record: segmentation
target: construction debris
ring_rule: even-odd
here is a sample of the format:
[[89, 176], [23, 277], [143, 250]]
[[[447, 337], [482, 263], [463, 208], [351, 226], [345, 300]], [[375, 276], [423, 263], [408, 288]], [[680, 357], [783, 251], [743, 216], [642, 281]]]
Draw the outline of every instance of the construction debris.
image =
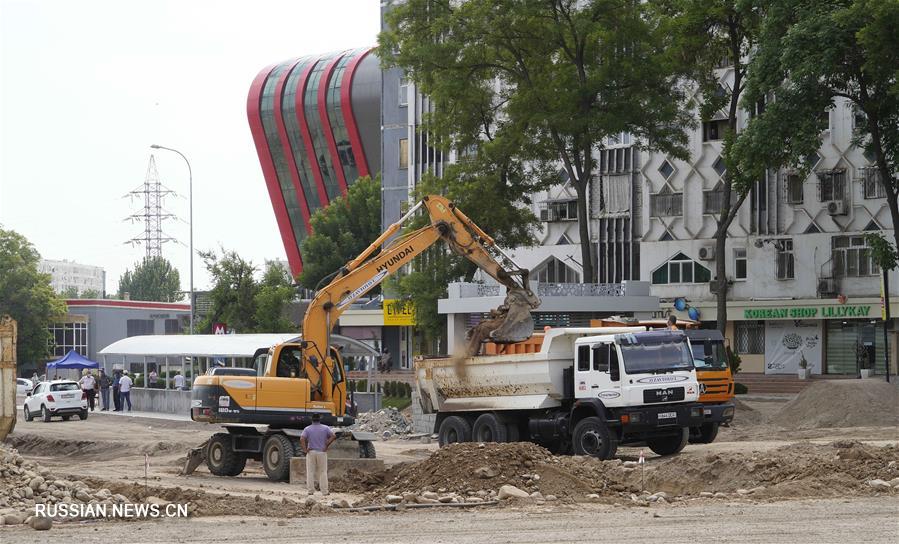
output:
[[413, 429], [412, 424], [397, 408], [390, 407], [374, 412], [367, 412], [361, 413], [356, 417], [356, 422], [350, 429], [361, 431], [372, 432], [377, 434], [384, 439], [388, 439], [395, 436], [410, 435]]

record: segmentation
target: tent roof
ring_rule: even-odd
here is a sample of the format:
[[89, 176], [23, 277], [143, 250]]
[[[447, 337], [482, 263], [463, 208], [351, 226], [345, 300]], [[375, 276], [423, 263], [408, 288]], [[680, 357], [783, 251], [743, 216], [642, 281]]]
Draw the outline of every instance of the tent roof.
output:
[[[301, 340], [301, 336], [294, 333], [272, 333], [268, 334], [187, 335], [151, 335], [135, 336], [119, 340], [99, 351], [99, 355], [168, 356], [252, 357], [259, 348], [269, 348], [280, 343]], [[339, 335], [332, 335], [332, 343], [344, 346], [343, 356], [362, 356], [378, 354], [374, 350], [360, 341]]]
[[92, 368], [98, 368], [99, 364], [82, 356], [73, 350], [71, 350], [64, 356], [57, 360], [47, 363], [47, 368], [55, 368], [60, 369], [71, 368], [75, 369]]

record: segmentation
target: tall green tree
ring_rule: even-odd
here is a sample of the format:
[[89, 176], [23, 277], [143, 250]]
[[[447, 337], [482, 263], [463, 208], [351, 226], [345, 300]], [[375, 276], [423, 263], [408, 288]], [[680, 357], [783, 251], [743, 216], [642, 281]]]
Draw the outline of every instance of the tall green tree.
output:
[[[757, 0], [763, 12], [759, 41], [750, 66], [744, 102], [753, 103], [766, 97], [774, 97], [762, 115], [753, 118], [735, 146], [735, 154], [743, 174], [749, 179], [758, 179], [767, 169], [791, 166], [805, 174], [811, 167], [806, 159], [820, 148], [822, 136], [819, 121], [821, 114], [833, 108], [835, 98], [846, 99], [856, 111], [856, 142], [871, 156], [885, 193], [893, 227], [899, 223], [899, 87], [899, 0]], [[894, 229], [894, 243], [899, 246], [899, 230]]]
[[386, 17], [389, 29], [379, 35], [379, 54], [385, 65], [403, 67], [435, 106], [425, 125], [431, 146], [464, 150], [483, 132], [520, 143], [520, 157], [536, 164], [562, 165], [578, 197], [579, 232], [585, 283], [596, 281], [596, 260], [588, 232], [588, 195], [591, 182], [603, 183], [596, 173], [594, 154], [606, 137], [628, 131], [649, 147], [684, 158], [686, 136], [681, 128], [691, 121], [681, 106], [685, 98], [668, 58], [664, 54], [665, 39], [657, 18], [645, 3], [626, 0], [472, 0], [461, 2], [446, 0], [410, 0], [392, 6]]
[[315, 212], [311, 218], [312, 234], [303, 241], [301, 248], [303, 260], [303, 270], [297, 280], [306, 288], [315, 289], [324, 278], [339, 270], [343, 265], [357, 256], [381, 234], [381, 186], [380, 177], [372, 178], [366, 176], [359, 179], [349, 187], [347, 195], [336, 198], [327, 206]]
[[99, 291], [92, 289], [87, 289], [80, 292], [76, 286], [70, 286], [60, 293], [61, 298], [66, 299], [93, 299], [102, 298], [101, 294]]
[[209, 293], [211, 304], [211, 311], [201, 323], [199, 329], [204, 333], [211, 333], [213, 324], [221, 322], [226, 323], [228, 327], [241, 333], [255, 332], [258, 326], [257, 315], [258, 306], [256, 298], [259, 291], [259, 286], [254, 277], [257, 269], [250, 261], [246, 261], [234, 251], [228, 251], [222, 248], [220, 257], [215, 251], [199, 252], [212, 279], [213, 286]]
[[279, 262], [268, 262], [256, 295], [256, 313], [255, 317], [256, 325], [255, 332], [264, 333], [270, 333], [287, 332], [298, 329], [298, 324], [292, 322], [288, 317], [289, 304], [296, 298], [296, 292], [289, 272]]
[[[752, 187], [752, 183], [740, 171], [740, 166], [733, 156], [733, 147], [737, 136], [741, 102], [746, 85], [748, 59], [758, 39], [760, 18], [755, 7], [748, 0], [655, 0], [651, 3], [661, 16], [671, 38], [666, 51], [672, 62], [685, 77], [697, 87], [701, 98], [698, 109], [701, 120], [725, 119], [727, 127], [724, 134], [722, 156], [726, 170], [723, 177], [720, 207], [715, 216], [716, 275], [717, 327], [723, 333], [726, 327], [728, 284], [726, 273], [726, 242], [730, 228]], [[727, 64], [732, 71], [732, 80], [722, 82], [720, 68]]]
[[124, 298], [126, 292], [132, 300], [167, 302], [174, 302], [182, 299], [179, 271], [164, 257], [146, 257], [140, 262], [135, 264], [133, 271], [129, 269], [120, 277], [117, 294], [118, 298]]
[[52, 290], [49, 274], [43, 274], [38, 271], [40, 255], [26, 238], [14, 231], [0, 228], [0, 314], [8, 314], [18, 322], [17, 359], [19, 365], [40, 363], [48, 357], [49, 325], [65, 317], [66, 311], [65, 302]]

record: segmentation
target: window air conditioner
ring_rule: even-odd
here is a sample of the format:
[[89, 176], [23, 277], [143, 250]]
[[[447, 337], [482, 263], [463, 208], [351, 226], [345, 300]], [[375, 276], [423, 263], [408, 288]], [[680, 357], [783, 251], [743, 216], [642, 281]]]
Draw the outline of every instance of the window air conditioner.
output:
[[704, 246], [699, 249], [699, 259], [706, 261], [711, 261], [715, 260], [716, 250], [715, 246]]
[[828, 214], [833, 216], [838, 215], [846, 215], [848, 212], [847, 207], [845, 202], [841, 200], [836, 200], [827, 202], [827, 210]]

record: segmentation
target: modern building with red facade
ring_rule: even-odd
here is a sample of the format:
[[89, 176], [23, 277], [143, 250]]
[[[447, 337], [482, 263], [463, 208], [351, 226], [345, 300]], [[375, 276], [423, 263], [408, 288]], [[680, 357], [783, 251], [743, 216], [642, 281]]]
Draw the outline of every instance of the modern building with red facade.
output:
[[292, 274], [296, 276], [302, 269], [301, 244], [310, 231], [310, 216], [335, 198], [346, 193], [348, 187], [360, 176], [375, 175], [380, 172], [381, 140], [381, 72], [378, 59], [368, 48], [291, 59], [266, 67], [255, 78], [250, 89], [247, 106], [248, 119]]

